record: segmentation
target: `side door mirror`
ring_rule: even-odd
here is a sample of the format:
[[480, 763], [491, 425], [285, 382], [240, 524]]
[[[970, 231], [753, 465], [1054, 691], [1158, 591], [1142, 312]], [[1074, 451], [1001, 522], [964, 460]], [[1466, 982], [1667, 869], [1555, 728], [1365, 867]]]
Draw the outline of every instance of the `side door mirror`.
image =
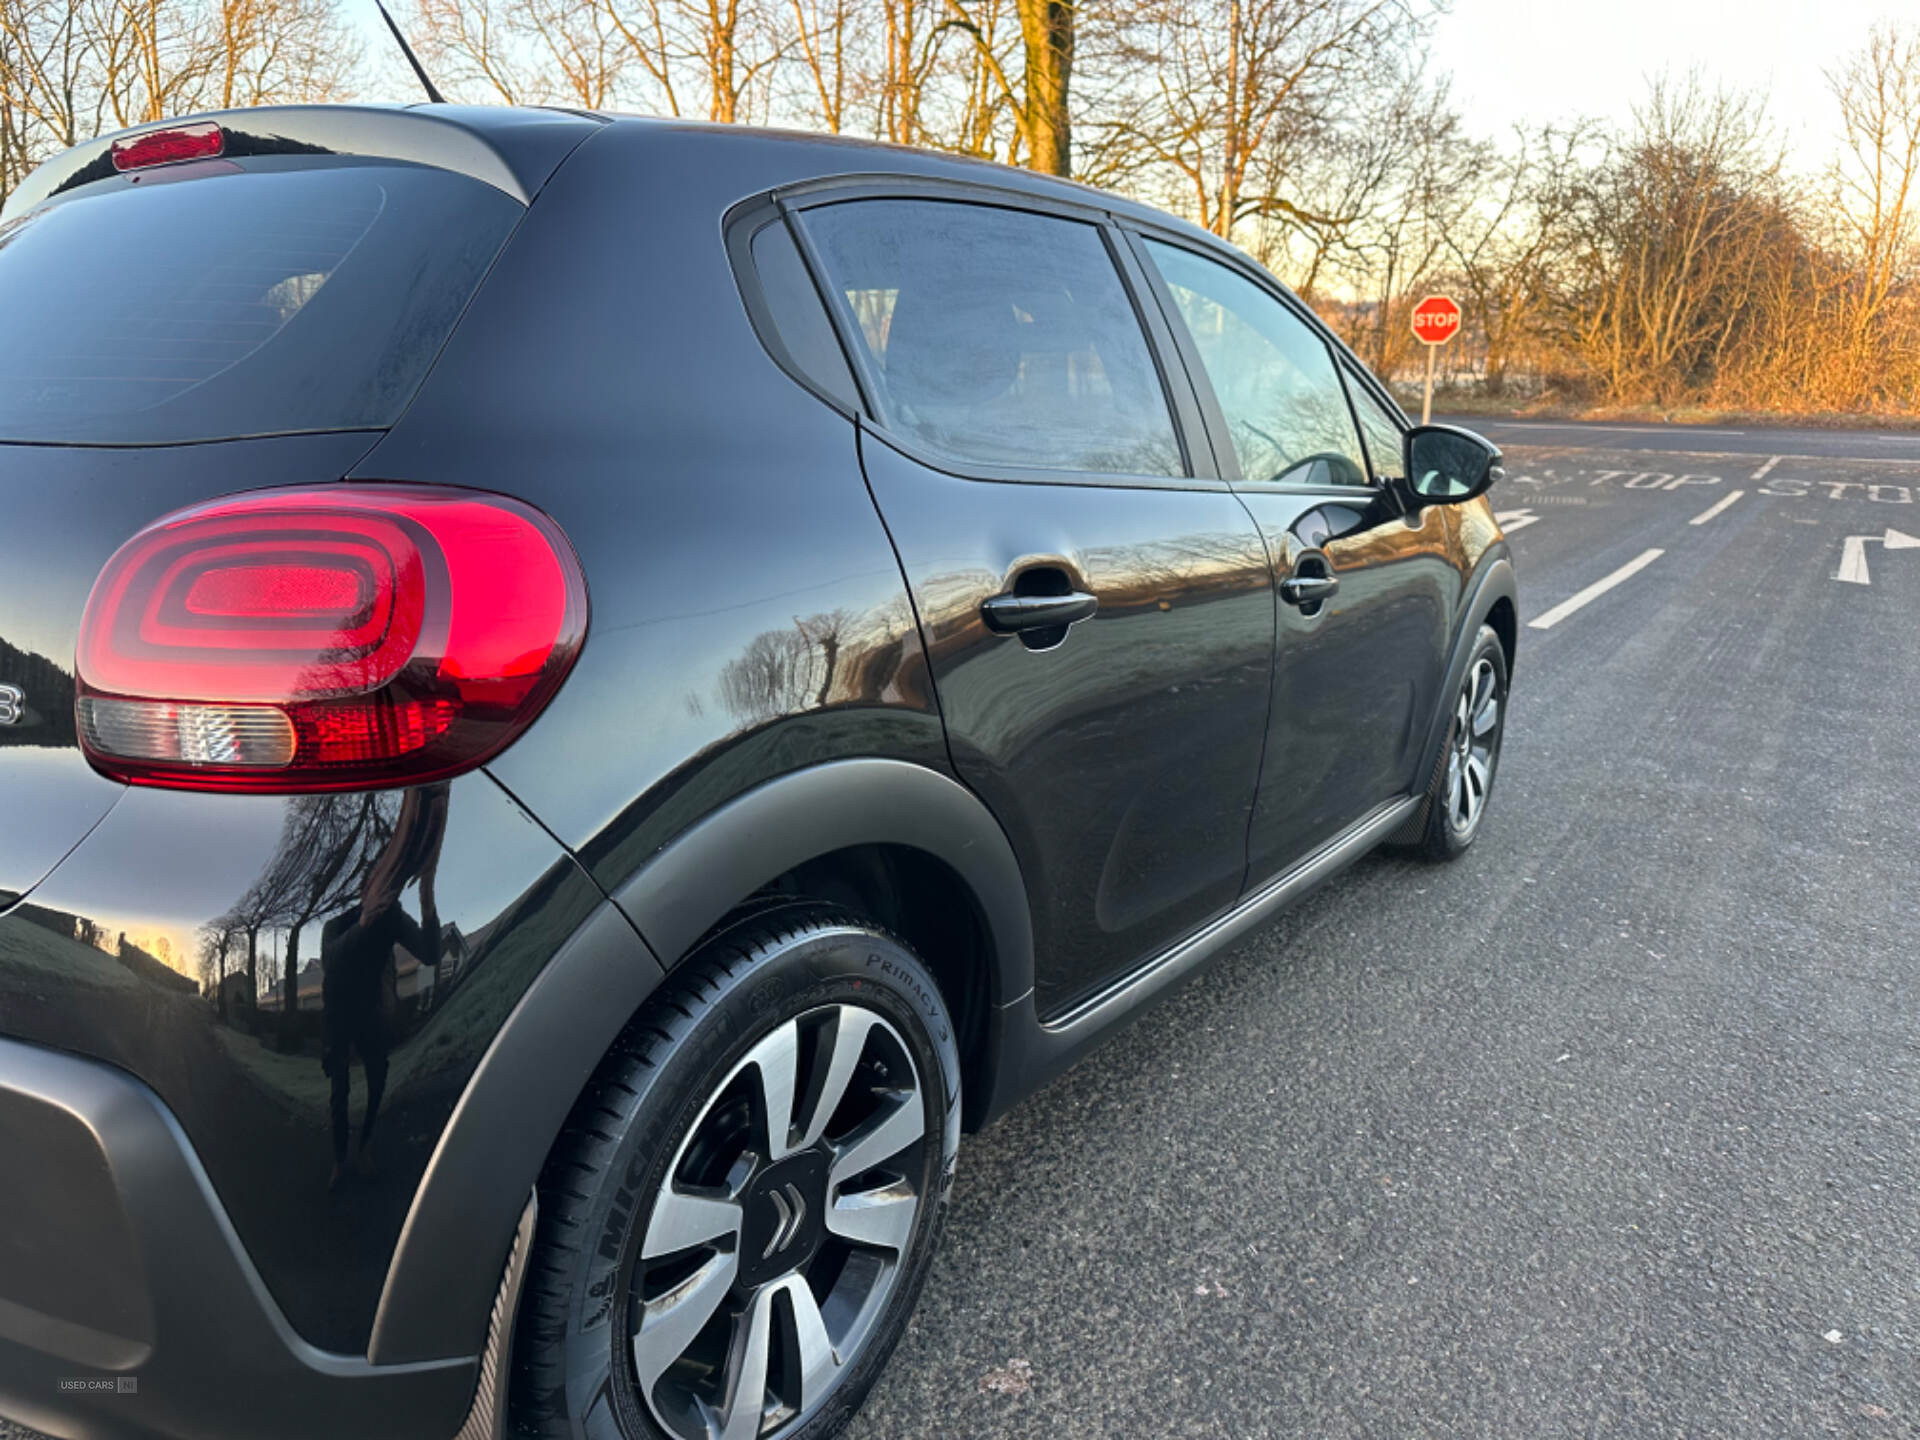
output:
[[1417, 498], [1428, 503], [1461, 503], [1483, 494], [1504, 475], [1501, 450], [1491, 442], [1470, 430], [1444, 425], [1428, 425], [1413, 428], [1406, 433], [1404, 454], [1408, 486]]

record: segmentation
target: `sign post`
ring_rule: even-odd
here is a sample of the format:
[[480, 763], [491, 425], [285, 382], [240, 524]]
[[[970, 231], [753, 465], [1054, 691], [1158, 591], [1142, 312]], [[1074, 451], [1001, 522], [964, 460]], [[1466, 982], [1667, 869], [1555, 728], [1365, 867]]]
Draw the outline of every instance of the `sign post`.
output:
[[1462, 314], [1460, 305], [1449, 297], [1435, 295], [1422, 300], [1413, 308], [1412, 327], [1415, 337], [1427, 346], [1427, 362], [1421, 424], [1430, 424], [1432, 394], [1436, 353], [1439, 347], [1452, 339], [1459, 330]]

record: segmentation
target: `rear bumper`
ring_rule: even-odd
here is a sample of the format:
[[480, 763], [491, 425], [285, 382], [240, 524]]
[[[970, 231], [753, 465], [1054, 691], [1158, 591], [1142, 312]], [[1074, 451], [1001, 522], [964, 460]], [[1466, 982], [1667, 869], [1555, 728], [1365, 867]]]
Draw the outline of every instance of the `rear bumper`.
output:
[[382, 1367], [316, 1348], [296, 1336], [248, 1259], [183, 1131], [155, 1094], [123, 1071], [35, 1046], [0, 1038], [0, 1333], [0, 1414], [66, 1440], [177, 1436], [179, 1440], [337, 1440], [340, 1436], [451, 1437], [468, 1415], [480, 1370], [479, 1356]]

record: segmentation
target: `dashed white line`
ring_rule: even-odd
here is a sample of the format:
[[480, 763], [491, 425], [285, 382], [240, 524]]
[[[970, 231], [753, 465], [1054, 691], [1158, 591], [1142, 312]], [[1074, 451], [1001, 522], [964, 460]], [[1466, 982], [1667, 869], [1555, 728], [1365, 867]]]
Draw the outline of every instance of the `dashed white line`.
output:
[[1689, 523], [1695, 526], [1704, 525], [1728, 509], [1746, 493], [1742, 490], [1735, 490], [1730, 492], [1708, 509], [1692, 519]]
[[1762, 479], [1778, 464], [1782, 457], [1778, 455], [1773, 455], [1752, 474], [1751, 480], [1756, 482]]
[[1610, 574], [1573, 595], [1529, 622], [1529, 628], [1538, 629], [1550, 628], [1641, 571], [1665, 553], [1663, 549], [1651, 548]]

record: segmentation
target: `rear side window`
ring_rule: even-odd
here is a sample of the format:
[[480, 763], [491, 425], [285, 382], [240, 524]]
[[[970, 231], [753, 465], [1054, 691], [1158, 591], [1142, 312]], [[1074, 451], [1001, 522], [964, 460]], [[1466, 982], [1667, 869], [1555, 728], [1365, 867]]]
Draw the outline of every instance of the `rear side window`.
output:
[[1366, 462], [1333, 358], [1322, 338], [1274, 296], [1234, 270], [1179, 247], [1149, 239], [1147, 247], [1193, 340], [1226, 423], [1243, 480], [1255, 482], [1366, 485]]
[[881, 422], [902, 435], [961, 461], [1090, 473], [1178, 476], [1186, 473], [1164, 390], [1133, 306], [1096, 226], [992, 206], [943, 201], [875, 200], [833, 204], [807, 212], [805, 223], [873, 377]]
[[432, 168], [391, 164], [317, 164], [273, 158], [179, 180], [115, 181], [0, 226], [0, 440], [84, 443], [162, 443], [305, 431], [381, 427], [397, 420], [521, 213], [520, 203], [480, 181]]
[[858, 393], [813, 280], [784, 221], [775, 220], [754, 233], [750, 248], [753, 269], [775, 338], [796, 371], [849, 409], [858, 408]]

